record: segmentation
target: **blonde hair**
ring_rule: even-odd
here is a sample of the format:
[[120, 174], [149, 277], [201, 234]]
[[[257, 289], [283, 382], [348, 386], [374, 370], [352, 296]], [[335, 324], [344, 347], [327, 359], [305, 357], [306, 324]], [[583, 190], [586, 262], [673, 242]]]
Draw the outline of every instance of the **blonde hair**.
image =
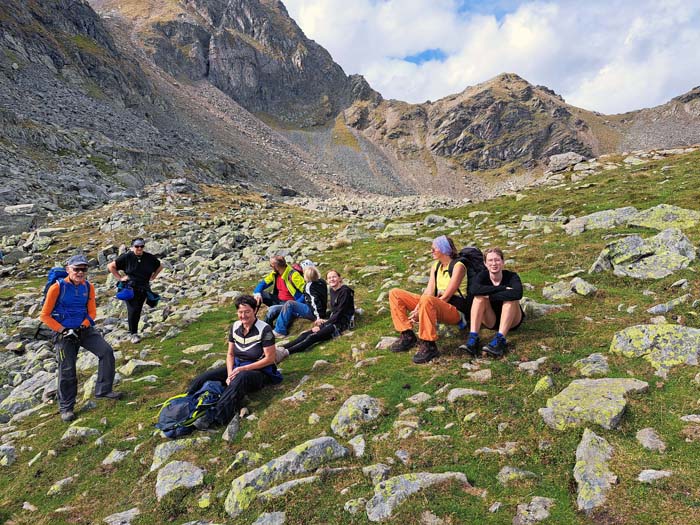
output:
[[320, 279], [320, 275], [318, 269], [314, 266], [308, 266], [304, 269], [303, 274], [304, 279], [307, 283], [312, 282]]

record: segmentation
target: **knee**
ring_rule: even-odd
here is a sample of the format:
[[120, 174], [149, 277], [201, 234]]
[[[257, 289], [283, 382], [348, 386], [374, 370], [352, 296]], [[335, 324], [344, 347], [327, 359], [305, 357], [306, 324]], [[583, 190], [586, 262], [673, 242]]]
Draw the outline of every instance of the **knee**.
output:
[[397, 288], [393, 288], [389, 291], [389, 295], [388, 295], [390, 302], [394, 302], [398, 300], [399, 294], [401, 290]]

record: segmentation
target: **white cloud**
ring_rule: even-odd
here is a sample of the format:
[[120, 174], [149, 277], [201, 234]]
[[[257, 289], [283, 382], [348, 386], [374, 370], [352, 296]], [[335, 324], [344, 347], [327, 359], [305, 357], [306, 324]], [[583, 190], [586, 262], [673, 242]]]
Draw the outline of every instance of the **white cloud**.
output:
[[[458, 0], [354, 0], [350, 3], [339, 0], [286, 0], [285, 5], [305, 33], [327, 49], [347, 73], [361, 73], [383, 96], [413, 102], [443, 97], [504, 72], [516, 73], [533, 83], [546, 85], [561, 94], [572, 104], [606, 113], [621, 112], [660, 104], [700, 83], [700, 2], [683, 0], [590, 0], [586, 2], [571, 0], [510, 2], [511, 12], [499, 17], [486, 14], [458, 13]], [[431, 61], [417, 65], [401, 59], [437, 47], [447, 54], [445, 61]]]

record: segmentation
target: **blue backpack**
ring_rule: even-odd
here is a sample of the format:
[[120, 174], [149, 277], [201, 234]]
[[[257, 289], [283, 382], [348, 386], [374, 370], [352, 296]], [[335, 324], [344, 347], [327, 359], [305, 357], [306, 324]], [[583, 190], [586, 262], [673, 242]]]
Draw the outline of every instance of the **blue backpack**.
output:
[[47, 276], [47, 280], [43, 292], [42, 305], [44, 304], [48, 290], [56, 281], [60, 281], [66, 278], [68, 274], [64, 267], [54, 267], [49, 270]]
[[224, 391], [224, 385], [218, 381], [206, 381], [199, 390], [192, 394], [180, 394], [167, 399], [162, 405], [158, 417], [158, 422], [155, 426], [162, 431], [166, 437], [173, 439], [187, 435], [195, 431], [194, 422], [214, 407]]

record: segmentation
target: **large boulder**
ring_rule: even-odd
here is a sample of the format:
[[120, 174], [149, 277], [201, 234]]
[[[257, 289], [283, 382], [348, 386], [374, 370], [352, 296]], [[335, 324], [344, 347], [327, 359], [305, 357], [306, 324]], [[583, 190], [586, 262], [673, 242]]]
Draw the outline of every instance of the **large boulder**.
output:
[[578, 509], [588, 513], [605, 502], [606, 495], [612, 485], [618, 481], [616, 475], [610, 471], [607, 464], [612, 455], [613, 449], [606, 440], [588, 429], [585, 429], [582, 439], [576, 450], [576, 463], [574, 467], [574, 477], [578, 486], [577, 503]]
[[607, 245], [589, 271], [589, 273], [612, 270], [615, 275], [643, 279], [659, 279], [667, 276], [678, 270], [686, 268], [696, 257], [695, 248], [687, 237], [678, 229], [668, 228], [650, 239], [644, 239], [638, 235], [634, 235], [617, 240]]
[[287, 477], [312, 471], [324, 464], [334, 460], [348, 455], [348, 450], [338, 444], [333, 437], [320, 437], [306, 442], [292, 449], [285, 454], [233, 480], [231, 484], [231, 488], [225, 500], [225, 510], [232, 518], [236, 518], [241, 513], [250, 506], [260, 493], [279, 481]]
[[44, 390], [48, 386], [54, 385], [56, 380], [56, 373], [41, 370], [30, 377], [21, 383], [12, 390], [7, 397], [0, 402], [0, 410], [13, 415], [38, 405], [41, 401]]
[[374, 490], [375, 494], [366, 504], [367, 517], [370, 521], [377, 522], [389, 519], [396, 507], [414, 493], [436, 484], [454, 480], [466, 487], [471, 487], [465, 475], [458, 472], [448, 472], [439, 474], [425, 473], [406, 474], [390, 478], [375, 485]]
[[345, 401], [331, 422], [331, 428], [334, 433], [344, 438], [350, 438], [359, 431], [361, 425], [375, 419], [380, 415], [381, 409], [381, 404], [378, 400], [367, 395], [353, 395]]
[[636, 379], [616, 378], [605, 378], [601, 379], [583, 379], [575, 380], [559, 394], [547, 400], [547, 407], [538, 410], [547, 425], [556, 430], [561, 430], [582, 425], [589, 422], [598, 424], [607, 429], [612, 429], [617, 427], [627, 406], [626, 395], [630, 393], [640, 393], [648, 391], [648, 383]]
[[651, 228], [659, 230], [663, 230], [669, 228], [676, 228], [680, 230], [690, 230], [695, 228], [700, 222], [700, 212], [666, 204], [659, 204], [657, 206], [638, 212], [628, 220], [628, 225]]
[[156, 496], [159, 501], [167, 494], [179, 488], [194, 488], [203, 484], [204, 475], [204, 471], [195, 465], [188, 462], [180, 461], [174, 461], [169, 463], [158, 472], [156, 483]]
[[633, 207], [625, 207], [611, 210], [605, 210], [580, 217], [571, 220], [567, 223], [561, 226], [569, 235], [578, 235], [588, 230], [597, 229], [607, 229], [619, 226], [626, 225], [629, 219], [637, 213], [637, 209]]
[[610, 352], [618, 353], [631, 358], [640, 357], [648, 361], [657, 372], [657, 375], [665, 376], [670, 368], [679, 365], [698, 366], [698, 353], [700, 349], [700, 329], [670, 324], [661, 324], [657, 325], [634, 325], [614, 334], [610, 347]]
[[550, 156], [548, 160], [547, 171], [552, 173], [565, 170], [566, 169], [585, 160], [585, 157], [575, 152], [572, 151]]

